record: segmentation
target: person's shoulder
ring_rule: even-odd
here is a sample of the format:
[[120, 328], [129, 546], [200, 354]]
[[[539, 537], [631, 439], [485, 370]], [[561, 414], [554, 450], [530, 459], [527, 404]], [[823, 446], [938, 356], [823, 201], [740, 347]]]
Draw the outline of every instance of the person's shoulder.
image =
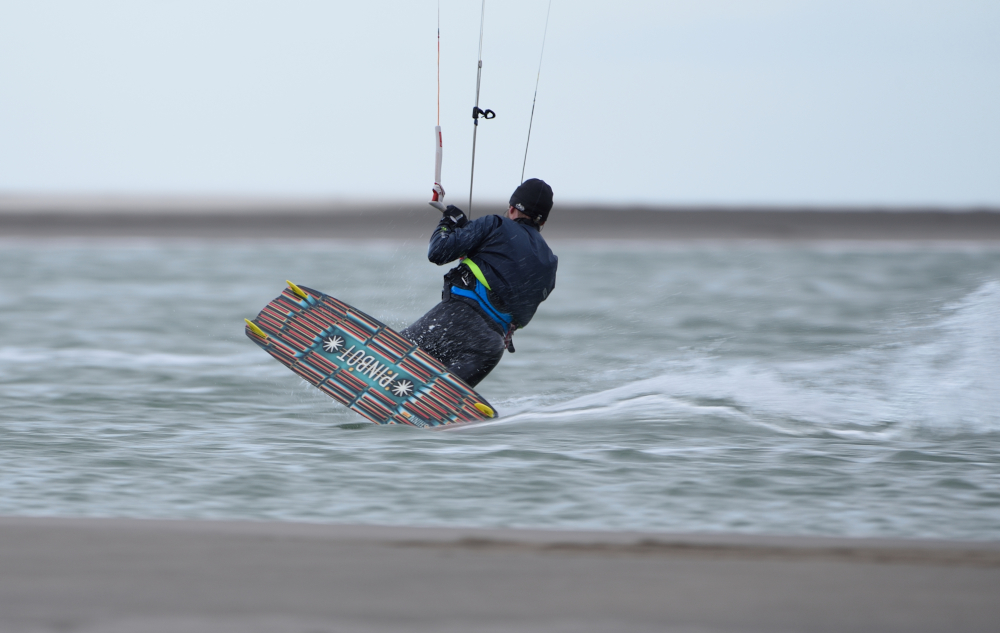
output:
[[469, 221], [469, 224], [482, 229], [491, 230], [501, 226], [503, 219], [497, 215], [485, 215]]

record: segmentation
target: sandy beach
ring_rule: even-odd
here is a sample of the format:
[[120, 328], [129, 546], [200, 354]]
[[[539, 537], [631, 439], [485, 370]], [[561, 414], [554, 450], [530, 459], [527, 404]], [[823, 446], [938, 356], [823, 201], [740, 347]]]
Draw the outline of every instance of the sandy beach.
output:
[[[167, 198], [81, 198], [0, 196], [0, 239], [81, 238], [325, 239], [410, 239], [430, 234], [437, 212], [423, 204], [378, 204], [356, 205], [326, 201]], [[826, 208], [617, 207], [557, 205], [544, 233], [548, 239], [743, 240], [935, 240], [1000, 241], [1000, 213], [997, 209], [881, 208]], [[506, 206], [502, 200], [491, 204], [477, 204], [472, 216], [501, 212]]]
[[158, 633], [277, 631], [283, 632], [522, 631], [556, 632], [625, 631], [717, 632], [728, 631], [994, 631], [1000, 618], [1000, 543], [601, 532], [412, 528], [276, 523], [102, 519], [0, 518], [0, 630], [19, 633], [56, 631]]

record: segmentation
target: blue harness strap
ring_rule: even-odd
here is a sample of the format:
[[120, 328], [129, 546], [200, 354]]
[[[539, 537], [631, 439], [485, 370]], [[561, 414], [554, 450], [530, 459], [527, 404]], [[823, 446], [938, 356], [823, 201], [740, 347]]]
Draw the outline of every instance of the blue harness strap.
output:
[[451, 293], [476, 300], [484, 312], [501, 326], [505, 333], [507, 332], [513, 320], [513, 315], [501, 312], [492, 305], [488, 298], [486, 289], [481, 282], [477, 281], [476, 286], [474, 291], [452, 286]]

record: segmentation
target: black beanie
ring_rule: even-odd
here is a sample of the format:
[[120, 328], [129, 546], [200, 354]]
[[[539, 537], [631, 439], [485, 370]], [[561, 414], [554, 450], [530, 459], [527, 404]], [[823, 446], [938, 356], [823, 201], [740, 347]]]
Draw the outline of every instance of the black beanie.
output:
[[543, 225], [546, 221], [553, 204], [553, 193], [551, 187], [540, 179], [533, 178], [525, 181], [514, 191], [509, 201], [510, 205], [530, 218], [535, 224]]

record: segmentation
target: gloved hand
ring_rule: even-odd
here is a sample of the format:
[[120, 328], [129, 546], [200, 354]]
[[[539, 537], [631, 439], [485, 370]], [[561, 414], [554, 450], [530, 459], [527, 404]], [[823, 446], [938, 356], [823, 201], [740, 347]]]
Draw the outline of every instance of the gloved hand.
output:
[[435, 183], [432, 189], [432, 198], [429, 202], [430, 205], [436, 208], [443, 213], [446, 212], [446, 208], [443, 202], [444, 200], [445, 192], [440, 184]]
[[450, 205], [444, 210], [442, 219], [439, 224], [439, 226], [445, 226], [451, 228], [460, 228], [464, 226], [469, 222], [463, 211], [454, 205]]

